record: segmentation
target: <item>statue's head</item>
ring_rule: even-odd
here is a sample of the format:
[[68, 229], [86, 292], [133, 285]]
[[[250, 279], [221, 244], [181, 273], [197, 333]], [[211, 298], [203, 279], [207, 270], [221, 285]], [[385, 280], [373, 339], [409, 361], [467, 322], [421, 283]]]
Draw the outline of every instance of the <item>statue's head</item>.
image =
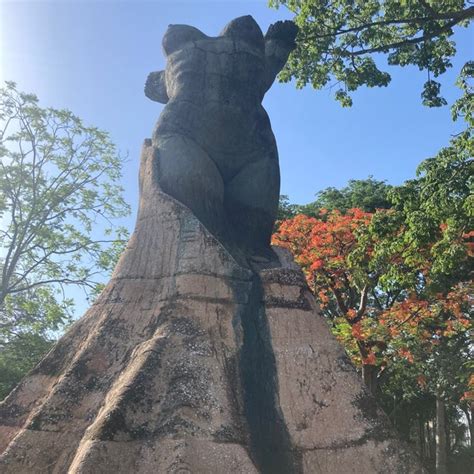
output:
[[251, 16], [244, 16], [232, 20], [217, 37], [209, 37], [195, 27], [184, 25], [170, 25], [163, 38], [162, 44], [167, 60], [166, 70], [150, 73], [145, 88], [145, 93], [151, 100], [166, 103], [172, 98], [183, 94], [187, 96], [200, 95], [208, 95], [211, 89], [216, 100], [225, 99], [229, 94], [236, 95], [253, 91], [260, 99], [273, 81], [276, 73], [273, 58], [280, 53], [284, 58], [283, 65], [294, 44], [297, 28], [292, 22], [279, 22], [271, 27], [265, 37], [259, 26]]

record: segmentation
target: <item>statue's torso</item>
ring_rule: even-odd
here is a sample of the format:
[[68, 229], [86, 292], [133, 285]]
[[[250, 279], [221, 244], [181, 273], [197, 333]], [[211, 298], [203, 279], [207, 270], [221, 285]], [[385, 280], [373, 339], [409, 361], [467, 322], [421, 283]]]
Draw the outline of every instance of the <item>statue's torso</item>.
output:
[[167, 77], [166, 81], [170, 100], [161, 115], [154, 132], [155, 140], [162, 136], [180, 134], [190, 138], [206, 151], [218, 166], [225, 180], [233, 176], [243, 165], [271, 154], [277, 159], [275, 142], [268, 117], [261, 104], [262, 93], [260, 87], [264, 72], [264, 57], [263, 52], [242, 41], [237, 41], [227, 38], [211, 38], [195, 42], [168, 57]]

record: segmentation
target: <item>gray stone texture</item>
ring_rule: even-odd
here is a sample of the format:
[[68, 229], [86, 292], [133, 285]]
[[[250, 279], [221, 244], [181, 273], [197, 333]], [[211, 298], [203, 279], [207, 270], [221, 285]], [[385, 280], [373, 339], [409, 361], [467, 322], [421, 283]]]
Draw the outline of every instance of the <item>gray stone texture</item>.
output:
[[143, 149], [140, 177], [141, 189], [140, 209], [135, 231], [111, 279], [98, 300], [0, 406], [0, 472], [7, 474], [30, 473], [119, 473], [274, 474], [417, 473], [422, 471], [408, 447], [398, 440], [325, 323], [298, 267], [284, 249], [274, 249], [280, 262], [270, 269], [239, 265], [229, 253], [183, 204], [161, 192], [156, 180], [156, 152], [148, 140]]

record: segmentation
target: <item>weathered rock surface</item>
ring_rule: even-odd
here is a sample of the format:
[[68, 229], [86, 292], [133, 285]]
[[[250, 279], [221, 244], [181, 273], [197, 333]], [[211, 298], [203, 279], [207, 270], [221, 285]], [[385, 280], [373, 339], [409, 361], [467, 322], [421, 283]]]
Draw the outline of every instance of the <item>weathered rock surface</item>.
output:
[[136, 229], [107, 287], [85, 316], [77, 322], [0, 407], [0, 473], [191, 473], [195, 474], [252, 473], [274, 474], [283, 473], [416, 473], [422, 470], [411, 452], [395, 436], [323, 320], [299, 270], [284, 251], [278, 248], [279, 265], [239, 264], [185, 206], [159, 191], [156, 178], [156, 152], [148, 141], [142, 152], [140, 209]]

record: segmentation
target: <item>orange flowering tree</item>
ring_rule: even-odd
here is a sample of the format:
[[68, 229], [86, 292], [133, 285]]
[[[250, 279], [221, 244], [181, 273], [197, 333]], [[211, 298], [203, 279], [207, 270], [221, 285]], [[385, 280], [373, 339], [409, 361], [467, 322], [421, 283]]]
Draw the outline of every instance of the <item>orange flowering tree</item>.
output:
[[[362, 368], [363, 377], [369, 389], [375, 394], [378, 375], [385, 365], [384, 352], [386, 345], [386, 337], [381, 337], [380, 325], [381, 313], [390, 308], [402, 297], [403, 288], [393, 280], [389, 284], [381, 278], [386, 276], [390, 267], [399, 262], [398, 255], [395, 251], [382, 256], [377, 250], [384, 240], [383, 236], [377, 234], [377, 228], [373, 224], [375, 214], [355, 208], [349, 210], [344, 214], [337, 210], [329, 211], [321, 210], [318, 217], [297, 216], [281, 223], [273, 238], [273, 243], [288, 248], [293, 254], [305, 273], [309, 285], [318, 299], [324, 314], [331, 320], [333, 331], [345, 346], [355, 363]], [[386, 221], [391, 218], [392, 211], [380, 211]]]
[[[346, 212], [321, 210], [316, 218], [301, 214], [281, 222], [273, 237], [273, 244], [289, 248], [304, 271], [308, 284], [319, 301], [321, 309], [331, 325], [332, 330], [360, 370], [368, 388], [388, 411], [397, 427], [409, 437], [411, 423], [407, 413], [420, 420], [422, 430], [429, 432], [429, 424], [434, 416], [434, 404], [441, 387], [444, 399], [455, 400], [450, 406], [454, 411], [462, 409], [466, 415], [472, 433], [472, 406], [474, 377], [470, 376], [472, 366], [468, 333], [471, 324], [472, 288], [468, 282], [457, 280], [445, 292], [439, 291], [439, 277], [433, 268], [437, 246], [431, 242], [415, 246], [403, 213], [394, 209], [378, 210], [372, 213], [353, 208]], [[472, 251], [469, 232], [460, 236], [465, 252], [457, 252], [458, 264], [462, 267]], [[440, 226], [438, 239], [445, 238], [446, 226]]]
[[354, 362], [361, 368], [364, 380], [371, 392], [376, 393], [378, 381], [389, 364], [396, 358], [414, 363], [413, 347], [415, 341], [427, 351], [429, 347], [439, 344], [440, 338], [453, 336], [459, 332], [465, 332], [470, 324], [467, 308], [469, 304], [469, 291], [466, 285], [455, 285], [449, 292], [431, 295], [429, 289], [431, 264], [430, 259], [431, 246], [419, 247], [416, 252], [406, 243], [405, 234], [407, 227], [403, 222], [403, 215], [395, 210], [379, 210], [373, 214], [354, 208], [345, 212], [321, 210], [318, 217], [299, 215], [280, 223], [278, 231], [273, 235], [273, 243], [288, 248], [293, 254], [305, 273], [309, 286], [314, 292], [326, 317], [331, 321], [333, 332], [344, 345]]

